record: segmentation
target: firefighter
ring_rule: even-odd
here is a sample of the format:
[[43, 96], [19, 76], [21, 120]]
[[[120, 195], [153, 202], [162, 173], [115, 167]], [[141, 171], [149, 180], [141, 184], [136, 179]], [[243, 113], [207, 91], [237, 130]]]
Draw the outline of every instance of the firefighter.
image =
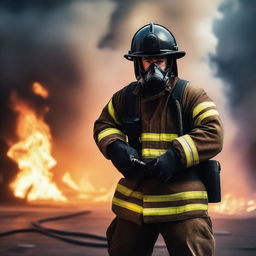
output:
[[176, 60], [184, 56], [186, 52], [178, 50], [176, 41], [172, 33], [166, 27], [152, 23], [146, 25], [138, 30], [133, 37], [129, 53], [123, 56], [128, 60], [133, 61], [136, 81], [116, 92], [105, 107], [94, 125], [94, 138], [99, 149], [106, 158], [111, 160], [116, 169], [121, 172], [124, 177], [118, 182], [112, 202], [112, 209], [116, 216], [107, 230], [108, 250], [111, 256], [117, 255], [124, 256], [151, 255], [159, 233], [163, 237], [170, 255], [186, 255], [209, 256], [214, 254], [215, 244], [212, 229], [211, 219], [208, 215], [208, 201], [205, 187], [196, 168], [199, 164], [213, 157], [221, 151], [223, 140], [223, 132], [219, 114], [214, 103], [207, 95], [204, 90], [187, 83], [180, 102], [185, 130], [184, 134], [180, 133], [179, 120], [175, 106], [169, 103], [175, 88], [177, 88], [182, 80], [178, 76]]

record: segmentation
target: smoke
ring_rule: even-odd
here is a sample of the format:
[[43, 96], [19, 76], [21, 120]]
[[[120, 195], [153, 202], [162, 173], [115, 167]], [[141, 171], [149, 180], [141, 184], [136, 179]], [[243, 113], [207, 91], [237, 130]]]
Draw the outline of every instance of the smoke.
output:
[[[32, 105], [39, 111], [45, 105], [50, 106], [51, 110], [47, 118], [55, 135], [59, 135], [59, 129], [63, 124], [67, 117], [73, 117], [76, 110], [70, 96], [78, 84], [80, 78], [78, 73], [77, 63], [68, 39], [67, 31], [65, 31], [66, 24], [65, 19], [70, 18], [70, 15], [67, 1], [63, 7], [60, 1], [13, 1], [9, 4], [5, 1], [0, 4], [0, 43], [1, 47], [0, 52], [0, 87], [1, 121], [0, 136], [8, 137], [13, 135], [15, 115], [11, 110], [9, 103], [10, 97], [10, 93], [15, 90], [19, 95]], [[41, 82], [50, 92], [50, 96], [49, 100], [43, 100], [33, 94], [31, 90], [31, 84], [36, 81]]]
[[131, 0], [127, 1], [117, 0], [112, 0], [117, 3], [116, 4], [116, 8], [115, 9], [111, 15], [107, 33], [102, 37], [98, 45], [101, 48], [109, 47], [110, 48], [116, 48], [117, 42], [119, 36], [118, 35], [121, 31], [123, 25], [135, 5], [139, 0]]
[[256, 135], [255, 131], [256, 121], [256, 89], [255, 85], [256, 77], [256, 47], [255, 20], [256, 2], [252, 0], [243, 1], [241, 0], [226, 0], [221, 6], [219, 10], [223, 17], [215, 22], [214, 32], [218, 40], [218, 44], [215, 55], [211, 58], [217, 69], [217, 76], [224, 80], [226, 85], [226, 94], [229, 100], [230, 106], [230, 110], [237, 124], [239, 124], [239, 134], [235, 137], [234, 148], [244, 150], [244, 167], [249, 166], [250, 172], [252, 177], [251, 182], [255, 186], [256, 171], [255, 173], [256, 160], [255, 156], [256, 144]]

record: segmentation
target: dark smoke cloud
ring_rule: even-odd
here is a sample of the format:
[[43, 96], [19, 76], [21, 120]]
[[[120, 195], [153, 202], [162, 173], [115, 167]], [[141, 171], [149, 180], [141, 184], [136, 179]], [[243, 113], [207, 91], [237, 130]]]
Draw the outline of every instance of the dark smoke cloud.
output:
[[[8, 149], [7, 141], [11, 139], [15, 139], [15, 125], [17, 113], [13, 112], [10, 103], [10, 96], [12, 91], [16, 91], [18, 95], [31, 105], [36, 111], [40, 112], [45, 106], [49, 106], [51, 111], [45, 116], [55, 138], [62, 133], [65, 128], [65, 124], [72, 122], [72, 118], [76, 118], [78, 110], [72, 99], [75, 90], [79, 90], [78, 86], [80, 78], [75, 57], [68, 39], [67, 32], [64, 27], [73, 18], [69, 10], [70, 1], [20, 1], [1, 1], [0, 4], [0, 146], [0, 153], [1, 157], [0, 161], [0, 180], [4, 177], [7, 181], [2, 185], [0, 181], [0, 192], [2, 199], [10, 193], [8, 181], [12, 178], [16, 168], [5, 155]], [[40, 82], [50, 91], [50, 98], [45, 100], [33, 94], [31, 90], [31, 86], [34, 81]]]
[[116, 48], [118, 41], [119, 36], [118, 35], [120, 32], [124, 23], [135, 5], [139, 0], [131, 0], [127, 1], [119, 0], [111, 0], [116, 3], [116, 7], [112, 14], [111, 15], [108, 27], [108, 31], [106, 33], [101, 39], [98, 45], [100, 49], [101, 48], [106, 48], [104, 47], [112, 48]]
[[217, 75], [227, 83], [226, 91], [230, 104], [230, 109], [236, 121], [240, 126], [234, 146], [238, 148], [244, 145], [245, 149], [245, 167], [248, 163], [253, 179], [250, 179], [255, 187], [256, 171], [256, 160], [255, 156], [256, 146], [256, 135], [255, 131], [256, 123], [256, 88], [255, 84], [256, 78], [256, 20], [255, 16], [256, 8], [256, 1], [250, 0], [245, 1], [239, 0], [226, 0], [220, 8], [223, 18], [215, 22], [214, 32], [218, 39], [218, 45], [216, 53], [212, 58], [213, 63], [217, 65]]
[[[11, 132], [15, 126], [11, 125], [14, 113], [10, 112], [9, 101], [10, 92], [14, 90], [27, 101], [40, 111], [41, 107], [45, 104], [49, 105], [52, 110], [47, 117], [52, 127], [54, 133], [58, 135], [58, 123], [61, 127], [65, 120], [75, 110], [70, 96], [77, 85], [79, 81], [79, 76], [76, 62], [64, 28], [65, 23], [63, 19], [57, 19], [62, 16], [69, 19], [67, 5], [62, 6], [60, 1], [28, 1], [12, 1], [9, 5], [3, 1], [0, 5], [0, 81], [1, 123], [1, 130], [0, 134], [6, 136], [5, 131]], [[45, 101], [34, 95], [31, 90], [31, 86], [34, 81], [41, 82], [50, 92], [51, 98]], [[8, 120], [11, 122], [1, 122]], [[55, 118], [58, 114], [58, 120]]]
[[36, 1], [32, 0], [15, 0], [11, 1], [7, 0], [1, 0], [0, 4], [0, 8], [4, 8], [9, 11], [14, 12], [20, 12], [28, 8], [36, 8], [41, 10], [42, 11], [48, 11], [46, 10], [52, 11], [54, 7], [55, 8], [60, 7], [58, 6], [63, 5], [63, 2], [66, 3], [70, 2], [70, 0], [43, 0], [45, 1], [41, 0]]

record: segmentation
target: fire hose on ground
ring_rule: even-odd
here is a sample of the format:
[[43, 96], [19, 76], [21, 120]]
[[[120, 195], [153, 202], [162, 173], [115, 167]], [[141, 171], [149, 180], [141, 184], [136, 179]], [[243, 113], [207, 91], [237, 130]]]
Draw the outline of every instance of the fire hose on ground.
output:
[[[41, 219], [31, 223], [32, 227], [31, 228], [17, 229], [7, 231], [3, 232], [0, 232], [0, 238], [6, 236], [21, 233], [33, 232], [38, 233], [54, 238], [58, 239], [62, 241], [82, 246], [102, 248], [107, 248], [107, 239], [106, 237], [94, 234], [81, 232], [74, 232], [72, 231], [55, 229], [43, 226], [42, 224], [48, 222], [57, 221], [76, 217], [88, 214], [92, 212], [87, 210], [88, 211], [83, 211], [71, 214]], [[220, 231], [213, 234], [218, 235], [228, 235], [231, 234], [227, 231]], [[69, 237], [80, 237], [84, 239], [87, 239], [99, 241], [100, 242], [94, 242], [83, 240], [75, 239]], [[165, 245], [161, 244], [156, 244], [155, 247], [158, 248], [165, 248]]]
[[[35, 232], [70, 243], [77, 245], [91, 247], [103, 248], [107, 248], [107, 239], [106, 237], [93, 234], [90, 233], [76, 232], [64, 230], [60, 230], [47, 227], [43, 226], [42, 224], [47, 222], [56, 221], [62, 220], [89, 214], [92, 211], [83, 211], [72, 214], [59, 216], [42, 219], [38, 220], [34, 222], [31, 222], [32, 228], [16, 229], [3, 232], [0, 232], [0, 237], [2, 237], [19, 233]], [[96, 240], [100, 242], [93, 242], [71, 238], [69, 237], [80, 237], [85, 239]], [[158, 244], [154, 247], [160, 248], [164, 248], [166, 246], [161, 244], [162, 245]]]
[[[89, 214], [92, 211], [82, 211], [76, 213], [47, 218], [41, 219], [31, 223], [32, 227], [31, 228], [17, 229], [7, 231], [3, 232], [0, 232], [0, 238], [2, 237], [11, 235], [19, 233], [26, 233], [33, 232], [38, 233], [54, 238], [58, 239], [62, 241], [82, 246], [102, 248], [107, 248], [107, 239], [106, 237], [93, 234], [89, 233], [77, 232], [62, 230], [55, 229], [43, 226], [42, 223], [62, 220]], [[83, 241], [78, 239], [68, 238], [73, 236], [74, 237], [79, 237], [92, 240], [103, 241], [101, 242], [95, 242]], [[213, 233], [216, 235], [230, 235], [230, 231], [218, 231]], [[255, 251], [255, 247], [251, 247], [247, 248], [236, 248], [242, 250], [250, 250]], [[158, 248], [165, 248], [165, 245], [161, 244], [156, 244], [155, 247]]]
[[[44, 223], [53, 221], [57, 221], [70, 218], [77, 217], [82, 215], [86, 215], [90, 213], [90, 211], [82, 211], [73, 214], [65, 215], [54, 217], [47, 218], [38, 220], [34, 222], [31, 222], [32, 227], [31, 228], [19, 229], [12, 230], [0, 233], [0, 237], [16, 234], [16, 233], [33, 232], [40, 233], [44, 235], [58, 239], [63, 241], [82, 246], [97, 247], [99, 247], [106, 248], [107, 246], [106, 240], [107, 241], [106, 237], [92, 234], [88, 233], [77, 232], [73, 232], [65, 230], [60, 230], [46, 227], [41, 224]], [[68, 237], [66, 236], [80, 237], [93, 240], [103, 241], [105, 242], [95, 242], [83, 241], [81, 240]]]

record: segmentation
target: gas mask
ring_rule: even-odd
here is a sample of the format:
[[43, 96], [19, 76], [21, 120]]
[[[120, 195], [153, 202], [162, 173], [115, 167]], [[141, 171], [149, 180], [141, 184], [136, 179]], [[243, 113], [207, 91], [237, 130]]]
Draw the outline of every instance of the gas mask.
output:
[[162, 91], [165, 88], [169, 81], [169, 74], [168, 76], [169, 69], [170, 67], [166, 68], [168, 69], [164, 71], [155, 63], [152, 63], [146, 71], [142, 71], [142, 67], [140, 72], [141, 74], [141, 78], [139, 81], [144, 91], [150, 94], [155, 94]]

